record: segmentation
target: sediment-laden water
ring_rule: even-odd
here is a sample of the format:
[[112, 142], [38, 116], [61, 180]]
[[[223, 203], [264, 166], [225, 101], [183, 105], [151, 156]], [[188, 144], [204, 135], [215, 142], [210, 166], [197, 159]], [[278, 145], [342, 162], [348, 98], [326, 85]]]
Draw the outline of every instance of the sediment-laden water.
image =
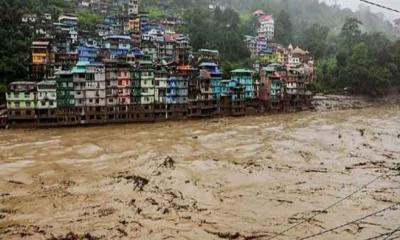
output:
[[[265, 116], [149, 124], [115, 125], [99, 127], [60, 129], [29, 129], [0, 131], [0, 239], [124, 239], [266, 239], [312, 216], [317, 216], [273, 239], [298, 239], [346, 223], [392, 205], [400, 201], [400, 105], [388, 105], [383, 107], [371, 107], [363, 109], [328, 112], [310, 112]], [[319, 239], [364, 239], [392, 231], [400, 226], [400, 207], [387, 210], [377, 215], [314, 238]], [[326, 211], [318, 212], [360, 188], [359, 192]], [[382, 174], [366, 188], [361, 187]], [[392, 237], [400, 237], [398, 231]]]

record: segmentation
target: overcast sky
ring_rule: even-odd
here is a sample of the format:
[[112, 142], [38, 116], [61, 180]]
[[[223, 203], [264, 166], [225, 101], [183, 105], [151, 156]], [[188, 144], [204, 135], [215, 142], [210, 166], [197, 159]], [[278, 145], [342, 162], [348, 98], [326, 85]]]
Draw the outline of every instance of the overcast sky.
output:
[[[352, 10], [356, 10], [358, 9], [360, 4], [365, 4], [358, 0], [336, 0], [336, 2], [342, 6], [342, 7], [351, 8]], [[400, 10], [400, 0], [368, 0], [372, 2], [373, 2], [389, 7], [393, 8], [397, 10]], [[397, 13], [393, 12], [373, 6], [370, 6], [371, 10], [375, 12], [379, 12], [383, 13], [386, 18], [389, 19], [394, 20], [392, 19], [400, 18], [400, 13]], [[335, 0], [320, 0], [332, 4], [335, 2]]]

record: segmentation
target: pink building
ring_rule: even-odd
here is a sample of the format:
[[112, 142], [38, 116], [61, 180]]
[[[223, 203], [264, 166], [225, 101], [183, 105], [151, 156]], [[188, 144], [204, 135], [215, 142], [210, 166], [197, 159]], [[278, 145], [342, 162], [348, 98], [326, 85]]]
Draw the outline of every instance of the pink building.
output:
[[131, 75], [130, 68], [128, 64], [119, 64], [118, 67], [117, 79], [118, 99], [118, 104], [121, 105], [130, 105], [131, 103]]

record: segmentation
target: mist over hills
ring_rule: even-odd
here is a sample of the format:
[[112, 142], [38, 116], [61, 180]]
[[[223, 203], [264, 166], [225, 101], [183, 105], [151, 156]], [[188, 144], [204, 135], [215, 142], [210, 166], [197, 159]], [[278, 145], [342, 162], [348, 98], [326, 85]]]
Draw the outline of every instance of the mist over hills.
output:
[[333, 6], [327, 3], [317, 0], [233, 0], [143, 0], [145, 6], [153, 8], [160, 8], [168, 14], [173, 11], [191, 8], [198, 6], [210, 5], [219, 6], [223, 8], [230, 7], [240, 12], [242, 18], [249, 18], [253, 10], [262, 9], [272, 14], [277, 15], [283, 10], [287, 11], [296, 29], [301, 31], [307, 26], [316, 23], [328, 27], [334, 33], [338, 33], [347, 17], [353, 17], [358, 19], [363, 23], [362, 30], [369, 32], [383, 32], [393, 37], [397, 34], [396, 29], [390, 21], [386, 19], [382, 13], [373, 13], [370, 8], [365, 6], [355, 11], [349, 8], [344, 8], [337, 6]]

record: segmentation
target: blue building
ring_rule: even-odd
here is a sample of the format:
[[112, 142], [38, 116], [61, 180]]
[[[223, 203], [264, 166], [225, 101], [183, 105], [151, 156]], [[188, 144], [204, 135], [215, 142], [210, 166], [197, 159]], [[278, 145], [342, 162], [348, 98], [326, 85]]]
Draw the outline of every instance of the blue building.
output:
[[238, 69], [231, 71], [231, 77], [230, 88], [241, 86], [244, 88], [244, 95], [245, 99], [249, 100], [254, 98], [254, 88], [252, 75], [253, 71], [246, 69]]
[[177, 80], [176, 76], [170, 76], [167, 81], [167, 87], [166, 100], [168, 104], [177, 104], [178, 102], [178, 91]]
[[92, 63], [96, 61], [98, 54], [98, 48], [94, 46], [86, 45], [82, 46], [79, 46], [78, 49], [79, 61]]
[[216, 63], [210, 62], [204, 62], [200, 64], [200, 70], [206, 70], [209, 74], [211, 86], [212, 95], [214, 99], [218, 99], [221, 97], [222, 91], [222, 82], [221, 84], [222, 79], [222, 75], [221, 71], [219, 67]]
[[132, 44], [131, 37], [127, 35], [110, 35], [105, 38], [105, 42], [104, 47], [106, 49], [110, 52], [110, 56], [112, 60], [113, 59], [121, 57], [126, 57], [129, 52], [130, 52], [132, 48]]

